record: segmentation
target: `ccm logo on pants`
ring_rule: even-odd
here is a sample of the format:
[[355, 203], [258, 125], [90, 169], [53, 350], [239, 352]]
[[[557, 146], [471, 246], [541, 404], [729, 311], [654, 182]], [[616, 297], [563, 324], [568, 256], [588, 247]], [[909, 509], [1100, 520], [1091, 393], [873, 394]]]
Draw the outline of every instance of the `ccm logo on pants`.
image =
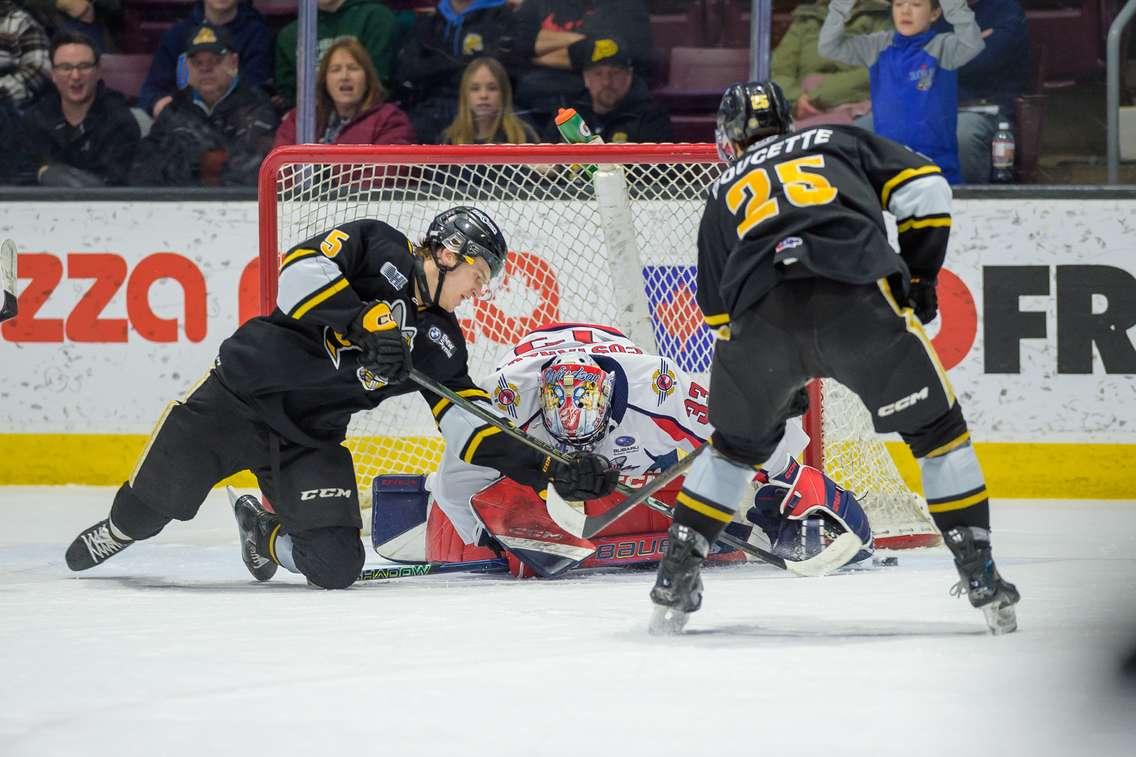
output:
[[352, 490], [337, 488], [322, 488], [320, 489], [301, 491], [300, 498], [303, 501], [312, 500], [318, 498], [351, 498]]
[[919, 391], [892, 403], [880, 407], [877, 413], [880, 417], [885, 417], [908, 408], [920, 400], [927, 399], [929, 395], [929, 388], [926, 386]]

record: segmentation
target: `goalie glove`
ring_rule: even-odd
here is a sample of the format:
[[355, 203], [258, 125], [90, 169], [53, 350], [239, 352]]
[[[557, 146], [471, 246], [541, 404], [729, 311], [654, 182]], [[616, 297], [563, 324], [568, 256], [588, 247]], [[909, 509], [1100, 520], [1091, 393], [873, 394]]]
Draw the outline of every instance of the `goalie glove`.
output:
[[367, 304], [349, 326], [345, 337], [361, 350], [360, 364], [388, 384], [399, 383], [407, 380], [412, 365], [410, 349], [398, 324], [392, 316], [388, 304], [375, 302]]
[[934, 277], [912, 277], [906, 300], [906, 304], [911, 308], [921, 323], [926, 324], [937, 318], [937, 302], [936, 281]]
[[559, 494], [566, 500], [589, 500], [605, 496], [613, 491], [618, 481], [619, 470], [605, 457], [589, 452], [580, 451], [572, 454], [567, 463], [558, 462], [550, 457], [546, 459], [543, 469]]

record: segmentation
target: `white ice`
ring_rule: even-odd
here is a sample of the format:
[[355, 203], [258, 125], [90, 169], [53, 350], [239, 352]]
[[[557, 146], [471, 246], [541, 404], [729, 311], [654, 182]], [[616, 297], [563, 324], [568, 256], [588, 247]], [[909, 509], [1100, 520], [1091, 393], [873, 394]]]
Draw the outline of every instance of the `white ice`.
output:
[[363, 584], [339, 593], [314, 590], [283, 570], [268, 585], [252, 582], [239, 558], [235, 530], [223, 493], [215, 491], [195, 522], [171, 524], [158, 538], [133, 546], [98, 569], [72, 575], [63, 563], [63, 550], [78, 531], [106, 515], [112, 489], [0, 487], [0, 755], [7, 757], [174, 755], [455, 755], [805, 755], [1136, 756], [1136, 691], [1121, 684], [1117, 671], [1122, 653], [1136, 643], [1136, 502], [997, 502], [993, 511], [998, 565], [1022, 591], [1018, 634], [988, 636], [980, 613], [947, 593], [956, 576], [944, 549], [901, 554], [899, 567], [816, 579], [793, 578], [761, 565], [706, 570], [705, 604], [681, 638], [657, 639], [646, 635], [652, 572], [582, 576], [553, 582], [518, 581], [502, 576], [434, 576]]

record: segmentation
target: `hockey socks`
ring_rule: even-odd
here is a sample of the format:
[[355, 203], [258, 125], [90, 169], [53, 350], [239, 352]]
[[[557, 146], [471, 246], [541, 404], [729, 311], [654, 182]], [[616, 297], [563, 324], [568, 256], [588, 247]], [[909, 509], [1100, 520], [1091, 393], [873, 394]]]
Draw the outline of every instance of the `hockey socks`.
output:
[[989, 530], [989, 504], [985, 481], [979, 462], [967, 435], [959, 439], [958, 445], [942, 453], [933, 452], [919, 460], [928, 508], [938, 528], [945, 533], [956, 526], [971, 526]]
[[731, 521], [741, 498], [755, 474], [755, 469], [726, 459], [715, 449], [711, 448], [708, 454], [704, 454], [696, 461], [687, 475], [682, 489], [676, 497], [674, 523], [688, 526], [706, 539], [709, 543], [713, 543], [721, 532]]

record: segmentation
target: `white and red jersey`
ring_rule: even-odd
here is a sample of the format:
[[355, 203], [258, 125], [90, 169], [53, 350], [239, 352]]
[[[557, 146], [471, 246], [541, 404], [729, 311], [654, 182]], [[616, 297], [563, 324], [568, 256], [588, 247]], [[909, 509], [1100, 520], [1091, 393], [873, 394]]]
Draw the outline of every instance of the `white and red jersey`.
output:
[[[500, 359], [496, 371], [479, 384], [491, 395], [493, 409], [533, 436], [567, 452], [572, 449], [548, 435], [541, 418], [539, 375], [542, 367], [558, 355], [587, 352], [604, 371], [617, 374], [607, 433], [591, 450], [618, 465], [624, 484], [641, 486], [651, 477], [679, 460], [679, 450], [691, 452], [712, 434], [706, 403], [709, 392], [668, 358], [646, 353], [613, 327], [587, 324], [556, 324], [532, 331]], [[432, 495], [467, 544], [476, 542], [480, 525], [470, 508], [470, 497], [499, 477], [497, 470], [465, 463], [447, 446], [440, 467], [427, 483]], [[791, 423], [782, 442], [795, 447], [789, 454], [798, 454], [808, 440], [798, 423]]]

